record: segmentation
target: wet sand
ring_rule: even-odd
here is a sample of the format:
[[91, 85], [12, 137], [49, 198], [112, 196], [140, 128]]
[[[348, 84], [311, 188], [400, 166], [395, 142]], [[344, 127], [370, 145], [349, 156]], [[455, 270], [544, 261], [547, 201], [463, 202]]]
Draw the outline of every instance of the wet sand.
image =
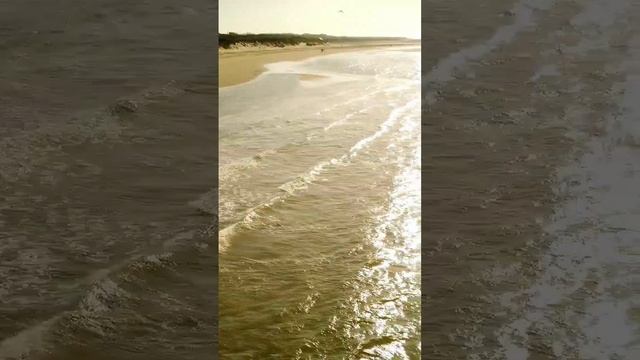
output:
[[[350, 51], [354, 51], [385, 47], [420, 44], [417, 42], [408, 41], [391, 43], [387, 42], [373, 42], [341, 43], [329, 44], [322, 46], [302, 46], [280, 48], [250, 47], [242, 49], [225, 50], [221, 48], [219, 56], [219, 87], [224, 87], [236, 85], [252, 80], [258, 76], [266, 70], [265, 65], [271, 63], [286, 61], [301, 61], [312, 57]], [[303, 80], [310, 80], [312, 77], [307, 77]], [[324, 52], [321, 52], [321, 48], [324, 48]]]
[[312, 74], [299, 74], [299, 76], [300, 80], [307, 81], [320, 80], [326, 78], [325, 76]]

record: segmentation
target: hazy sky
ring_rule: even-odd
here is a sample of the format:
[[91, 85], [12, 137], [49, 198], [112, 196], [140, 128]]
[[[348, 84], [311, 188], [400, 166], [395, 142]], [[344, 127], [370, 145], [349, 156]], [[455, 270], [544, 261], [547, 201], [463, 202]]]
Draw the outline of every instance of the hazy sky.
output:
[[416, 38], [420, 38], [421, 20], [421, 8], [420, 0], [219, 0], [219, 31], [223, 33], [232, 32], [243, 33], [247, 32], [254, 33], [323, 33], [331, 35], [368, 36], [398, 36]]

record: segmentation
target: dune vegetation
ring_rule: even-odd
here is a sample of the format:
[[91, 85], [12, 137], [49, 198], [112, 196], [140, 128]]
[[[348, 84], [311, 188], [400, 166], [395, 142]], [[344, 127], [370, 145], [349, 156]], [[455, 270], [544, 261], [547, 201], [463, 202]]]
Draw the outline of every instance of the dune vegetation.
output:
[[311, 46], [324, 44], [330, 42], [346, 42], [369, 41], [375, 41], [408, 40], [404, 38], [382, 37], [356, 37], [334, 36], [323, 34], [291, 34], [287, 33], [251, 34], [239, 34], [231, 32], [226, 34], [219, 34], [219, 47], [227, 49], [240, 45], [247, 46], [267, 46], [280, 47], [300, 45], [306, 45]]

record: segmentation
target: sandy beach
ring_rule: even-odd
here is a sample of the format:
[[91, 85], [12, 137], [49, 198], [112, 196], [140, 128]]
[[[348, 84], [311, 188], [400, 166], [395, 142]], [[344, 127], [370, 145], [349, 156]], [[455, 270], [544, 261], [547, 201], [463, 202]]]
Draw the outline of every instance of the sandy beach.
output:
[[[236, 85], [252, 80], [258, 76], [266, 70], [265, 65], [271, 63], [285, 61], [299, 61], [316, 56], [323, 55], [374, 48], [412, 45], [419, 44], [419, 41], [409, 41], [405, 42], [356, 42], [327, 44], [319, 46], [293, 46], [281, 48], [273, 47], [246, 47], [238, 49], [219, 49], [219, 87], [224, 87]], [[306, 79], [312, 79], [312, 77], [306, 77]], [[324, 48], [324, 52], [320, 51]]]

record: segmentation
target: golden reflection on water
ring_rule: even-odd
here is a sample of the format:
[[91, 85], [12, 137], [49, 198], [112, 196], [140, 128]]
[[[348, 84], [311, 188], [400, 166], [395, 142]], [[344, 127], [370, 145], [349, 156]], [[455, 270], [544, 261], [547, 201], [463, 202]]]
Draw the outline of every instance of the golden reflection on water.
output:
[[[368, 236], [368, 240], [374, 251], [373, 260], [369, 263], [375, 265], [364, 268], [359, 275], [363, 282], [375, 282], [362, 288], [353, 310], [360, 323], [369, 324], [369, 332], [355, 325], [352, 331], [352, 336], [361, 342], [361, 356], [373, 356], [385, 359], [414, 359], [413, 354], [419, 353], [420, 301], [421, 193], [421, 171], [419, 116], [406, 116], [397, 143], [390, 145], [390, 154], [395, 152], [393, 147], [405, 147], [404, 155], [401, 150], [397, 160], [401, 168], [394, 181], [387, 208], [380, 211], [376, 225]], [[408, 349], [407, 339], [414, 339], [416, 348]], [[411, 151], [405, 151], [408, 145]]]
[[[239, 226], [228, 225], [221, 232], [221, 244], [225, 237], [233, 235], [229, 248], [221, 253], [221, 309], [222, 348], [224, 354], [251, 354], [258, 359], [277, 353], [299, 359], [418, 359], [420, 355], [420, 141], [419, 57], [414, 64], [394, 63], [375, 57], [385, 64], [383, 74], [358, 102], [337, 100], [345, 108], [315, 120], [324, 125], [313, 138], [305, 127], [301, 133], [309, 144], [292, 146], [261, 162], [270, 161], [281, 167], [264, 167], [274, 172], [296, 176], [273, 182], [281, 192], [264, 197], [269, 200], [242, 213]], [[415, 69], [416, 79], [394, 78], [406, 68]], [[246, 172], [255, 171], [247, 179], [262, 181], [264, 173], [248, 166]], [[357, 63], [370, 61], [358, 56], [352, 60]], [[264, 189], [273, 189], [270, 181], [264, 181]], [[290, 136], [290, 127], [281, 136]], [[290, 159], [285, 165], [280, 159]], [[247, 181], [245, 187], [255, 186]]]

